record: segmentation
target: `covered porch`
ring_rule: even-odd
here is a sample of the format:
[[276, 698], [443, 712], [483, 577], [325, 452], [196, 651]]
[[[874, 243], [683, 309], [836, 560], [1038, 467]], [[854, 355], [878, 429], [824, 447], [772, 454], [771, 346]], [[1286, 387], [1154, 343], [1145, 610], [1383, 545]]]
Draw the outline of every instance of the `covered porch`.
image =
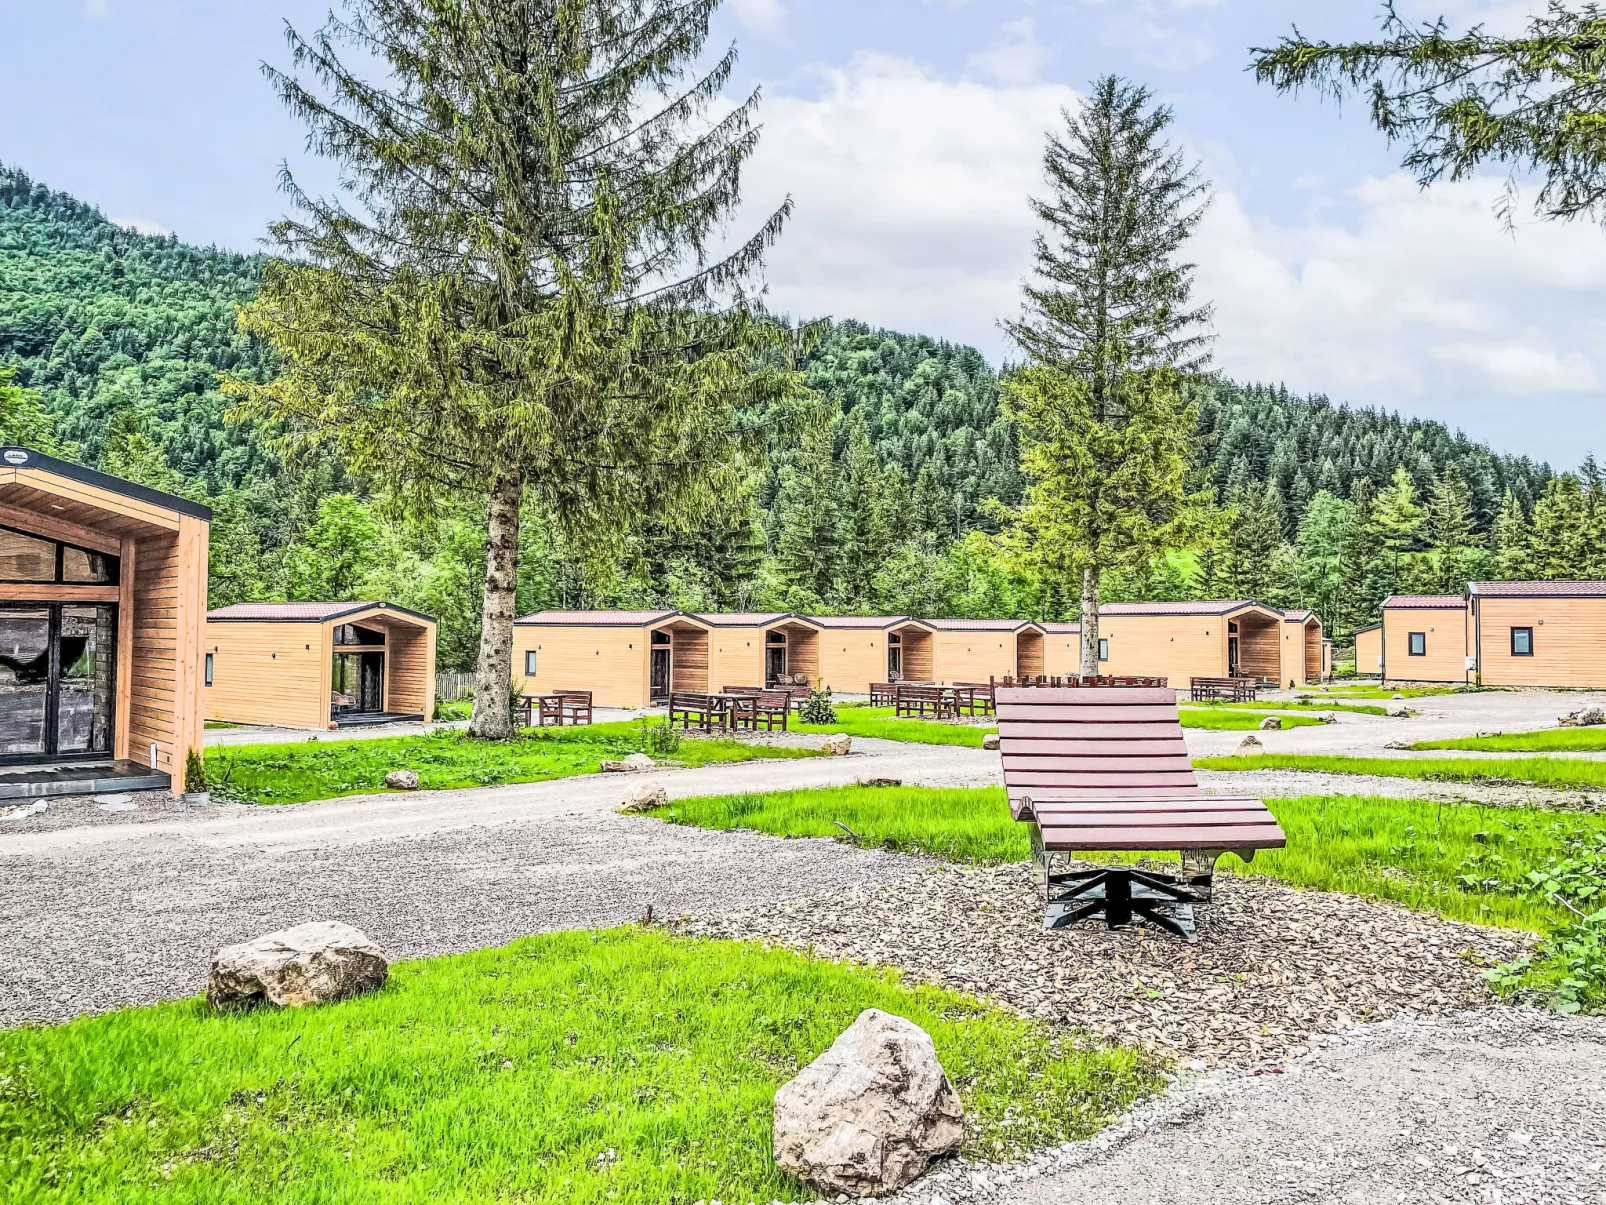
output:
[[813, 686], [820, 677], [819, 629], [794, 618], [767, 628], [764, 635], [764, 684], [766, 688], [786, 686]]
[[682, 615], [651, 629], [649, 636], [649, 702], [655, 705], [667, 703], [672, 691], [707, 692], [709, 688], [710, 630], [708, 626]]
[[934, 681], [933, 632], [922, 624], [911, 622], [892, 628], [887, 635], [887, 681], [921, 683]]
[[1282, 667], [1281, 630], [1283, 623], [1282, 615], [1257, 606], [1243, 609], [1231, 615], [1227, 624], [1227, 675], [1231, 677], [1252, 677], [1263, 683], [1278, 683]]

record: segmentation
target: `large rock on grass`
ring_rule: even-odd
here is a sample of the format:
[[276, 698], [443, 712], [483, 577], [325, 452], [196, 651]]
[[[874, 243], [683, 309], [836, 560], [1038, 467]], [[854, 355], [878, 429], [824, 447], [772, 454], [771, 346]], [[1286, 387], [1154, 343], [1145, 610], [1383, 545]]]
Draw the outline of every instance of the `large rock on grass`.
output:
[[420, 784], [420, 778], [416, 771], [409, 769], [402, 769], [388, 772], [384, 780], [384, 785], [390, 789], [408, 791], [418, 790]]
[[665, 788], [657, 783], [643, 782], [632, 786], [624, 793], [619, 810], [625, 813], [644, 813], [666, 806], [669, 801]]
[[986, 750], [999, 750], [1001, 747], [1001, 738], [999, 733], [993, 732], [989, 732], [984, 735], [982, 748]]
[[299, 925], [219, 950], [212, 963], [207, 996], [213, 1007], [237, 1007], [265, 1001], [283, 1007], [298, 1007], [327, 1002], [378, 989], [388, 977], [388, 961], [383, 951], [361, 931], [340, 922], [320, 921]]
[[964, 1136], [964, 1107], [938, 1060], [929, 1034], [908, 1020], [869, 1008], [818, 1058], [776, 1093], [774, 1108], [774, 1155], [779, 1166], [822, 1192], [860, 1197], [886, 1195], [917, 1179], [932, 1159], [958, 1151]]
[[1262, 730], [1280, 730], [1283, 726], [1283, 721], [1280, 716], [1272, 715], [1268, 715], [1263, 717], [1258, 726]]
[[852, 745], [851, 737], [844, 733], [839, 733], [826, 738], [821, 747], [823, 752], [831, 756], [844, 756], [850, 753]]
[[1236, 756], [1254, 756], [1264, 753], [1265, 748], [1262, 742], [1255, 736], [1250, 735], [1243, 738], [1236, 750]]

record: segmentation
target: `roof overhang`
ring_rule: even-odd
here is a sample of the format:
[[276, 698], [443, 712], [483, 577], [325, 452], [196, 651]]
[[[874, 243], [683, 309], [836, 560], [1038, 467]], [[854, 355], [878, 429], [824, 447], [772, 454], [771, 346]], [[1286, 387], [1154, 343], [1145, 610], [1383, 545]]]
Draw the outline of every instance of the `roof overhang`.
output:
[[352, 622], [365, 618], [392, 618], [418, 626], [435, 626], [438, 622], [435, 617], [390, 603], [356, 605], [343, 610], [322, 615], [246, 616], [208, 616], [206, 622], [211, 623], [327, 624]]

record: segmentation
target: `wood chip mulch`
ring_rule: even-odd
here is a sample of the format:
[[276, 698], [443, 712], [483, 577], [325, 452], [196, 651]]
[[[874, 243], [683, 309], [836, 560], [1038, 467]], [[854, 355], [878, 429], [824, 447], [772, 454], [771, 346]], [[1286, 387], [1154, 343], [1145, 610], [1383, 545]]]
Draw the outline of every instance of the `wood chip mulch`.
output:
[[977, 869], [932, 864], [928, 870], [890, 882], [785, 904], [769, 910], [685, 918], [674, 925], [680, 932], [766, 942], [835, 960], [898, 968], [916, 979], [963, 990], [1035, 1017], [1206, 1065], [1265, 1063], [1314, 1034], [1390, 1017], [1445, 1014], [1497, 1003], [1481, 976], [1483, 968], [1524, 955], [1536, 940], [1530, 934], [1457, 923], [1356, 897], [1296, 889], [1265, 879], [1218, 876], [1214, 902], [1198, 910], [1198, 940], [1191, 944], [1142, 925], [1111, 931], [1102, 922], [1046, 933], [1029, 863]]

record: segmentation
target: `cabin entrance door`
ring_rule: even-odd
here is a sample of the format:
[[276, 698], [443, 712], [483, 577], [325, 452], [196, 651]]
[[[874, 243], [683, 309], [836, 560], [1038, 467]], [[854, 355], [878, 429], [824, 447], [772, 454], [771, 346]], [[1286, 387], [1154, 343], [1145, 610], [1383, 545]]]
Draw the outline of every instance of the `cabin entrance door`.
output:
[[650, 657], [650, 698], [653, 703], [667, 702], [671, 689], [671, 647], [660, 646], [651, 648]]
[[766, 645], [765, 656], [765, 686], [773, 686], [785, 682], [787, 678], [787, 649], [785, 645], [772, 645]]
[[1228, 666], [1227, 673], [1229, 677], [1240, 677], [1240, 638], [1236, 635], [1229, 635], [1228, 640]]
[[0, 606], [0, 763], [21, 763], [107, 757], [112, 751], [115, 687], [116, 607], [109, 605], [46, 603], [16, 603]]
[[334, 655], [331, 683], [331, 719], [358, 714], [378, 714], [383, 712], [384, 653], [376, 651], [364, 652], [339, 652]]

